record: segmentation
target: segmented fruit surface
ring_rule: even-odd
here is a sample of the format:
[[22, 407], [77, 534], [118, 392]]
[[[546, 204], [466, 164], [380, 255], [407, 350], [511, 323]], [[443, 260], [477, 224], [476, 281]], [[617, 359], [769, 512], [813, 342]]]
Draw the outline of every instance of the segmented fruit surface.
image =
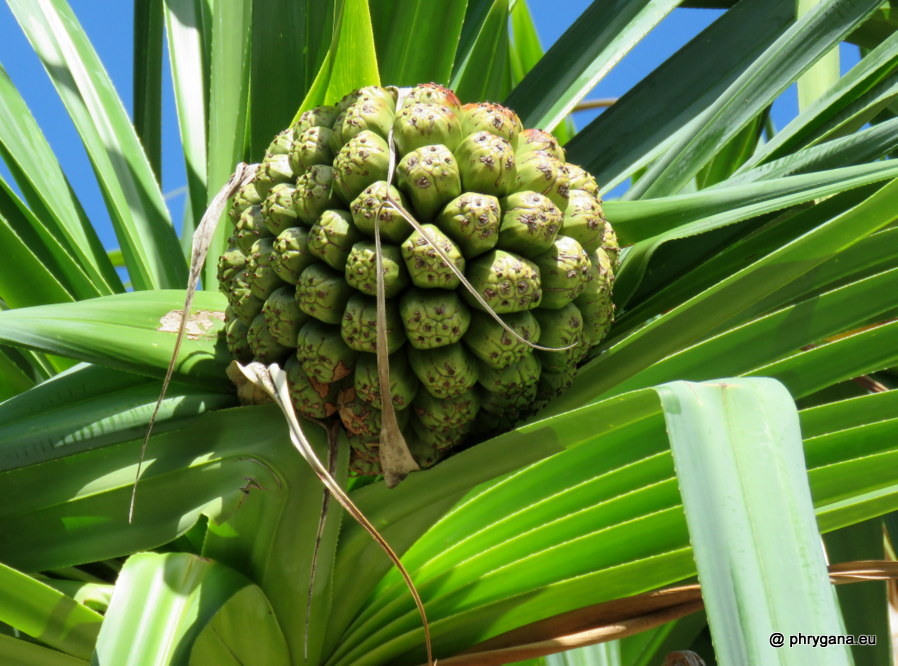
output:
[[[340, 418], [351, 446], [351, 469], [358, 474], [379, 473], [378, 445], [383, 401], [378, 356], [378, 282], [386, 299], [384, 322], [390, 399], [413, 456], [425, 468], [459, 448], [506, 430], [528, 417], [569, 386], [579, 365], [608, 332], [614, 318], [611, 291], [620, 255], [616, 235], [604, 215], [596, 179], [580, 167], [566, 162], [563, 146], [547, 131], [524, 129], [514, 111], [492, 103], [462, 104], [452, 91], [433, 83], [402, 90], [369, 86], [346, 95], [335, 105], [305, 111], [296, 123], [275, 136], [253, 181], [236, 192], [229, 215], [235, 231], [218, 265], [220, 286], [228, 298], [226, 343], [235, 359], [280, 363], [286, 370], [295, 409], [308, 419]], [[382, 246], [378, 257], [375, 232]]]

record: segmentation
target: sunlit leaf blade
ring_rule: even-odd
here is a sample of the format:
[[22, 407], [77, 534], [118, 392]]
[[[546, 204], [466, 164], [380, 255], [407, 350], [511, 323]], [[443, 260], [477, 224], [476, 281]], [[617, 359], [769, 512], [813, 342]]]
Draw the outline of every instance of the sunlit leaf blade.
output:
[[32, 637], [49, 646], [80, 658], [88, 658], [91, 654], [103, 619], [101, 615], [26, 574], [0, 563], [0, 577], [3, 593], [0, 597], [0, 621]]
[[893, 34], [873, 51], [867, 55], [833, 86], [779, 132], [748, 161], [741, 171], [770, 160], [779, 158], [794, 152], [798, 147], [811, 145], [844, 135], [859, 128], [897, 95], [898, 75], [895, 70], [898, 59], [895, 52], [898, 45], [898, 34]]
[[[891, 270], [798, 303], [707, 340], [670, 356], [619, 384], [615, 390], [631, 390], [679, 378], [699, 381], [722, 375], [733, 376], [752, 370], [767, 361], [789, 355], [806, 346], [819, 343], [825, 338], [880, 319], [888, 319], [898, 314], [898, 304], [891, 302], [887, 295], [898, 289], [898, 267]], [[880, 348], [879, 352], [887, 363], [888, 353]]]
[[690, 125], [690, 129], [675, 141], [664, 155], [660, 156], [627, 194], [628, 199], [664, 195], [678, 192], [713, 155], [719, 145], [728, 140], [777, 97], [821, 56], [833, 47], [879, 5], [878, 0], [824, 0], [803, 16], [742, 73], [739, 78]]
[[[251, 7], [249, 3], [218, 2], [212, 6], [212, 29], [210, 67], [208, 162], [206, 168], [207, 196], [209, 204], [216, 191], [227, 182], [237, 163], [245, 159], [247, 112], [248, 108], [251, 22]], [[222, 255], [232, 228], [227, 222], [221, 221], [207, 256], [212, 258]], [[202, 279], [204, 288], [215, 291], [218, 284], [216, 262], [207, 260]]]
[[81, 659], [47, 648], [26, 640], [14, 638], [4, 634], [0, 634], [0, 658], [17, 666], [86, 666], [89, 662], [85, 659]]
[[[97, 642], [95, 658], [98, 663], [187, 663], [194, 642], [204, 627], [229, 599], [253, 583], [235, 570], [205, 558], [183, 553], [140, 553], [130, 557], [121, 571]], [[258, 654], [263, 663], [282, 663], [264, 661], [269, 649], [277, 656], [279, 645], [257, 644]], [[267, 622], [274, 622], [273, 618], [266, 617]]]
[[857, 333], [754, 369], [749, 374], [756, 376], [773, 376], [789, 386], [790, 391], [797, 397], [803, 397], [841, 381], [898, 365], [898, 319], [889, 323], [869, 328]]
[[658, 154], [676, 133], [684, 129], [700, 112], [706, 108], [784, 31], [794, 18], [794, 4], [779, 0], [744, 0], [719, 18], [629, 91], [585, 128], [566, 146], [569, 160], [581, 165], [593, 174], [604, 190], [621, 182], [638, 167], [645, 165], [651, 156]]
[[291, 662], [287, 645], [270, 604], [258, 586], [248, 585], [235, 593], [221, 605], [196, 638], [191, 649], [189, 663], [198, 666], [213, 664], [220, 666], [241, 666], [245, 664], [260, 663], [272, 666], [290, 666]]
[[22, 367], [13, 360], [8, 352], [16, 353], [9, 348], [0, 348], [0, 400], [5, 400], [22, 392], [32, 387], [35, 382], [34, 378], [25, 372]]
[[835, 645], [824, 653], [811, 646], [790, 646], [789, 651], [770, 644], [770, 636], [777, 631], [788, 637], [796, 634], [837, 635], [845, 631], [827, 571], [808, 487], [797, 415], [785, 387], [769, 379], [755, 379], [706, 384], [676, 382], [659, 387], [683, 504], [717, 659], [723, 663], [791, 664], [802, 658], [823, 664], [844, 664], [848, 658], [848, 647]]
[[[698, 192], [636, 201], [611, 201], [605, 204], [608, 216], [615, 220], [615, 230], [622, 243], [627, 245], [648, 239], [655, 246], [666, 241], [706, 232], [722, 226], [835, 194], [864, 185], [891, 179], [898, 175], [898, 159], [780, 178], [751, 183], [722, 186]], [[625, 272], [638, 271], [639, 262], [629, 255]], [[638, 246], [634, 251], [641, 257], [647, 251]], [[622, 288], [618, 279], [615, 287]]]
[[165, 17], [168, 48], [180, 132], [185, 162], [190, 217], [194, 226], [199, 222], [208, 202], [206, 193], [207, 137], [207, 96], [208, 62], [204, 56], [202, 17], [203, 0], [165, 0]]
[[[549, 615], [681, 580], [695, 574], [659, 403], [630, 412], [637, 397], [643, 400], [652, 392], [642, 390], [521, 428], [516, 433], [484, 443], [449, 460], [468, 464], [455, 469], [439, 466], [420, 476], [432, 489], [421, 502], [429, 501], [462, 472], [477, 470], [479, 462], [516, 455], [515, 443], [533, 438], [563, 443], [569, 449], [474, 489], [446, 515], [436, 520], [403, 557], [427, 606], [438, 656], [444, 646], [464, 646]], [[824, 531], [847, 521], [882, 514], [898, 504], [898, 486], [885, 458], [898, 456], [894, 445], [863, 437], [865, 429], [858, 429], [848, 446], [839, 448], [821, 469], [809, 458], [812, 489]], [[421, 656], [419, 626], [415, 623], [414, 606], [401, 598], [402, 581], [390, 572], [361, 606], [364, 610], [342, 637], [331, 663], [419, 663]], [[361, 581], [357, 550], [338, 568], [337, 577]], [[407, 517], [384, 533], [398, 536], [411, 527]], [[613, 424], [607, 424], [601, 413], [612, 415]], [[869, 455], [884, 448], [889, 452]]]
[[134, 122], [135, 130], [147, 155], [148, 161], [160, 183], [162, 176], [162, 143], [161, 134], [163, 25], [163, 0], [137, 0], [134, 4], [134, 75], [133, 80], [134, 98]]
[[[0, 292], [6, 305], [11, 308], [74, 300], [72, 294], [60, 282], [64, 274], [74, 272], [61, 267], [78, 269], [74, 262], [57, 262], [38, 239], [31, 224], [35, 224], [39, 230], [40, 225], [17, 200], [4, 183], [0, 183], [0, 244], [5, 250], [6, 260], [0, 264]], [[84, 273], [76, 276], [75, 284], [82, 286], [79, 291], [86, 291], [92, 295], [98, 295], [93, 285]], [[58, 256], [65, 257], [63, 249], [57, 246]], [[23, 280], [21, 276], [28, 276], [29, 280]]]
[[643, 37], [675, 7], [679, 4], [679, 0], [614, 0], [603, 3], [593, 3], [586, 10], [550, 49], [544, 57], [506, 99], [505, 103], [517, 111], [526, 127], [554, 127], [568, 114], [576, 103]]
[[[449, 80], [465, 14], [467, 0], [446, 0], [441, 2], [404, 4], [386, 0], [375, 0], [370, 3], [370, 11], [381, 78], [386, 85], [412, 86], [422, 82], [432, 81], [446, 84]], [[429, 57], [421, 57], [426, 52]]]
[[505, 97], [511, 82], [507, 78], [507, 65], [509, 37], [507, 28], [509, 4], [508, 0], [494, 0], [476, 35], [468, 50], [459, 54], [450, 85], [463, 103], [499, 100]]
[[[278, 431], [267, 423], [261, 432], [271, 437], [264, 447], [255, 446], [252, 455], [262, 460], [277, 476], [267, 482], [262, 476], [253, 476], [259, 487], [252, 484], [247, 487], [249, 492], [235, 512], [226, 519], [211, 519], [203, 553], [247, 573], [264, 591], [276, 612], [295, 663], [322, 664], [327, 653], [324, 648], [325, 636], [332, 623], [333, 577], [339, 535], [349, 522], [335, 501], [331, 500], [318, 549], [315, 581], [308, 618], [306, 614], [310, 582], [310, 573], [323, 497], [322, 485], [306, 463], [289, 444], [285, 432], [277, 439], [271, 436]], [[316, 425], [303, 422], [303, 428], [321, 461], [326, 464], [328, 456], [324, 431]], [[348, 444], [342, 437], [337, 443], [337, 480], [345, 485], [349, 451]], [[280, 420], [266, 409], [258, 417], [279, 424]], [[373, 557], [390, 567], [388, 558], [378, 549]], [[307, 621], [309, 641], [305, 641]], [[258, 431], [251, 427], [245, 433]], [[366, 533], [366, 542], [373, 543]]]
[[813, 145], [776, 160], [768, 162], [726, 180], [728, 185], [829, 169], [870, 162], [885, 156], [898, 145], [898, 119], [892, 119], [844, 137]]
[[[17, 309], [0, 312], [0, 341], [124, 370], [157, 377], [164, 376], [173, 349], [184, 298], [183, 291], [158, 290], [150, 292], [133, 292], [80, 302]], [[195, 296], [188, 326], [175, 367], [175, 377], [221, 390], [229, 385], [223, 371], [230, 358], [219, 336], [223, 323], [224, 297], [219, 293], [199, 292]]]
[[[85, 297], [110, 293], [121, 289], [121, 284], [99, 241], [42, 132], [4, 69], [0, 67], [0, 153], [16, 180], [33, 213], [32, 232], [39, 241], [33, 251], [48, 256], [61, 273], [71, 280], [69, 288]], [[19, 200], [3, 182], [4, 208], [9, 208], [10, 202]]]
[[[838, 46], [826, 54], [797, 80], [798, 101], [800, 110], [806, 109], [828, 89], [840, 79], [840, 56]], [[800, 17], [821, 0], [798, 0], [796, 14]]]
[[[890, 635], [889, 616], [890, 607], [888, 602], [886, 581], [869, 581], [862, 584], [837, 586], [836, 590], [847, 634], [886, 636]], [[837, 563], [868, 560], [886, 560], [883, 536], [883, 521], [878, 518], [829, 533], [824, 538], [827, 556], [830, 562]], [[855, 664], [868, 664], [872, 666], [890, 666], [892, 662], [889, 641], [878, 640], [876, 645], [851, 646]]]
[[183, 286], [186, 276], [186, 265], [181, 261], [176, 236], [169, 220], [166, 207], [152, 170], [122, 103], [95, 52], [65, 0], [51, 0], [36, 5], [25, 0], [10, 0], [9, 4], [52, 79], [83, 140], [101, 186], [119, 242], [128, 264], [130, 280], [136, 289]]
[[548, 413], [558, 413], [572, 407], [569, 395], [583, 400], [585, 395], [581, 390], [597, 397], [613, 390], [615, 386], [633, 374], [677, 350], [696, 342], [726, 322], [738, 323], [737, 315], [765, 297], [818, 266], [834, 254], [841, 251], [888, 224], [898, 200], [898, 182], [892, 181], [861, 203], [819, 225], [816, 229], [788, 243], [740, 270], [661, 317], [654, 320], [609, 349], [598, 359], [583, 367], [574, 382], [575, 391], [570, 391], [556, 399], [548, 408]]
[[[317, 74], [323, 55], [320, 50], [330, 44], [338, 2], [297, 2], [293, 0], [271, 0], [273, 1], [252, 3], [251, 71], [250, 108], [250, 160], [259, 160], [276, 133], [288, 125], [302, 102], [313, 77]], [[351, 3], [346, 3], [347, 12]], [[239, 48], [235, 43], [231, 48]]]
[[115, 442], [103, 441], [101, 447], [0, 473], [3, 485], [19, 499], [0, 508], [0, 524], [5, 532], [18, 534], [16, 541], [0, 541], [0, 561], [24, 570], [45, 570], [102, 560], [156, 547], [169, 542], [190, 529], [202, 514], [223, 521], [246, 501], [246, 491], [279, 485], [273, 466], [278, 460], [271, 455], [285, 442], [286, 430], [269, 410], [222, 410], [184, 421], [184, 427], [151, 438], [137, 491], [133, 523], [128, 523], [129, 502], [144, 434]]
[[[36, 464], [120, 441], [143, 436], [161, 391], [160, 381], [98, 366], [81, 364], [43, 383], [33, 390], [0, 403], [0, 456], [0, 469], [7, 470]], [[158, 434], [182, 425], [185, 418], [212, 409], [234, 406], [237, 399], [227, 394], [210, 392], [173, 383], [169, 388], [156, 416], [154, 432]], [[80, 400], [72, 401], [72, 395], [80, 396]]]

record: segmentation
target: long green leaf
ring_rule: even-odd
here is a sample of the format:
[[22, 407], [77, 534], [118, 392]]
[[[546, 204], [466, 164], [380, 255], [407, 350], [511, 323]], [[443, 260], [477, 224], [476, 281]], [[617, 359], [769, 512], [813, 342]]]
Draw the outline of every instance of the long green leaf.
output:
[[122, 103], [97, 55], [65, 0], [51, 0], [37, 4], [22, 0], [9, 0], [9, 4], [57, 89], [82, 138], [100, 183], [121, 248], [127, 262], [132, 285], [137, 289], [184, 286], [187, 265], [177, 259], [180, 255], [176, 236], [170, 222], [166, 207], [152, 170]]
[[[62, 171], [58, 162], [38, 125], [4, 69], [0, 66], [0, 147], [4, 159], [39, 222], [30, 226], [38, 241], [33, 243], [33, 251], [49, 258], [70, 281], [69, 287], [73, 292], [93, 296], [106, 294], [121, 290], [121, 283], [98, 238]], [[4, 200], [18, 200], [3, 182]]]
[[52, 647], [77, 657], [86, 658], [91, 654], [103, 619], [100, 615], [34, 578], [0, 563], [0, 579], [2, 586], [0, 597], [0, 621]]
[[[159, 377], [164, 376], [172, 353], [184, 299], [183, 291], [132, 292], [86, 301], [18, 309], [0, 312], [0, 340], [9, 343], [136, 373]], [[193, 310], [175, 367], [174, 377], [220, 389], [229, 385], [223, 371], [229, 360], [227, 351], [221, 344], [217, 344], [223, 323], [224, 302], [221, 293], [202, 292], [195, 294]]]
[[159, 182], [162, 178], [162, 65], [164, 17], [163, 12], [163, 0], [136, 0], [134, 4], [134, 74], [133, 78], [134, 120], [135, 130], [146, 152], [148, 160]]
[[627, 194], [628, 199], [671, 194], [680, 190], [713, 156], [718, 146], [732, 137], [818, 59], [875, 10], [879, 0], [824, 0], [800, 19], [772, 45], [690, 126], [691, 130], [678, 139], [649, 169]]
[[594, 2], [587, 9], [549, 50], [544, 57], [506, 99], [504, 103], [517, 111], [526, 127], [555, 127], [570, 112], [578, 100], [585, 96], [631, 48], [679, 4], [679, 0], [610, 0], [606, 2]]
[[864, 58], [823, 95], [779, 132], [748, 161], [740, 171], [744, 171], [766, 161], [782, 157], [795, 151], [799, 146], [808, 146], [834, 137], [843, 125], [850, 122], [860, 113], [860, 118], [853, 123], [849, 131], [859, 128], [865, 121], [865, 116], [870, 117], [895, 95], [897, 57], [895, 52], [898, 41], [898, 34], [893, 34]]
[[462, 57], [457, 60], [450, 84], [463, 103], [504, 98], [510, 83], [507, 78], [508, 37], [508, 22], [509, 4], [508, 0], [494, 0], [468, 51], [461, 53]]
[[[322, 63], [322, 48], [330, 44], [338, 2], [297, 2], [293, 0], [271, 0], [252, 3], [252, 32], [250, 62], [250, 160], [258, 161], [276, 133], [287, 127], [305, 97], [312, 80]], [[344, 3], [344, 12], [352, 13], [362, 11], [361, 20], [367, 20], [367, 2], [363, 11], [355, 0]], [[341, 95], [350, 92], [350, 88], [342, 91]]]
[[[141, 437], [146, 431], [147, 424], [154, 413], [161, 388], [159, 381], [106, 368], [81, 364], [39, 385], [32, 390], [0, 403], [0, 439], [4, 444], [0, 449], [0, 469], [8, 470], [44, 462], [127, 439]], [[234, 406], [237, 399], [226, 394], [209, 392], [172, 383], [156, 415], [154, 432], [158, 434], [182, 425], [187, 415], [200, 413], [212, 409]]]
[[0, 633], [0, 658], [11, 664], [18, 666], [85, 666], [90, 662], [39, 645], [32, 642], [14, 638]]
[[[446, 0], [441, 2], [404, 4], [386, 0], [374, 0], [369, 4], [381, 79], [387, 85], [412, 86], [422, 82], [431, 81], [448, 84], [464, 19], [467, 0]], [[421, 57], [421, 53], [427, 53], [429, 57]]]
[[[140, 553], [130, 557], [121, 571], [97, 642], [95, 658], [98, 663], [120, 664], [139, 663], [187, 663], [194, 642], [208, 622], [239, 592], [254, 585], [241, 574], [221, 564], [193, 555], [181, 553]], [[247, 612], [243, 617], [245, 630], [270, 639], [279, 637], [279, 631], [266, 631], [276, 621], [271, 615], [255, 616]], [[285, 662], [283, 645], [274, 641], [256, 643], [256, 655], [261, 663], [281, 664]]]
[[837, 635], [845, 631], [829, 579], [814, 516], [801, 447], [801, 433], [791, 397], [782, 385], [766, 378], [704, 385], [676, 382], [659, 387], [698, 573], [718, 662], [736, 664], [801, 664], [810, 660], [822, 664], [842, 664], [850, 660], [847, 646], [833, 646], [825, 651], [806, 645], [783, 649], [770, 643], [775, 631], [789, 638], [798, 634]]
[[610, 108], [601, 114], [565, 146], [569, 160], [581, 165], [593, 174], [604, 190], [610, 189], [659, 154], [675, 135], [684, 130], [697, 116], [720, 96], [794, 20], [794, 5], [780, 0], [744, 0], [724, 14], [624, 95]]
[[207, 156], [208, 63], [204, 57], [206, 47], [203, 42], [202, 10], [203, 0], [165, 0], [165, 19], [171, 69], [181, 140], [185, 162], [190, 217], [193, 223], [190, 228], [199, 223], [208, 203], [206, 178]]
[[657, 318], [606, 351], [601, 357], [583, 367], [574, 382], [576, 392], [570, 391], [557, 399], [549, 406], [548, 413], [558, 413], [572, 407], [569, 395], [582, 400], [585, 392], [597, 396], [614, 391], [614, 387], [628, 377], [671, 353], [696, 342], [725, 322], [738, 323], [734, 316], [873, 232], [889, 224], [893, 210], [898, 201], [898, 181], [892, 181], [861, 203], [823, 223], [815, 230], [800, 237], [740, 270], [661, 317]]
[[229, 598], [211, 618], [195, 640], [190, 653], [190, 663], [199, 666], [214, 664], [218, 666], [241, 666], [254, 663], [263, 663], [267, 666], [289, 666], [293, 663], [290, 659], [288, 647], [269, 602], [258, 586], [253, 585], [244, 587]]
[[[237, 163], [246, 158], [246, 130], [248, 109], [251, 23], [251, 7], [250, 3], [217, 2], [213, 6], [210, 66], [209, 121], [206, 178], [209, 188], [206, 203], [210, 203], [218, 189], [227, 182]], [[207, 257], [214, 258], [224, 253], [231, 230], [227, 223], [221, 221], [209, 249]], [[216, 263], [207, 260], [202, 279], [204, 289], [215, 291], [218, 284]]]

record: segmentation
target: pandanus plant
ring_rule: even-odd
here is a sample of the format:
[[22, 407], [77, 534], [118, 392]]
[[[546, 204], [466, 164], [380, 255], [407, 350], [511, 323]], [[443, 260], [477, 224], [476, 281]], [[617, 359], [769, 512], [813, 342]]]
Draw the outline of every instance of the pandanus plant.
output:
[[[12, 180], [0, 186], [0, 342], [0, 480], [8, 498], [0, 511], [0, 660], [20, 664], [411, 664], [550, 663], [554, 652], [603, 642], [576, 657], [598, 663], [654, 664], [669, 652], [689, 650], [720, 663], [807, 663], [807, 652], [778, 650], [770, 634], [877, 634], [878, 646], [857, 648], [861, 663], [889, 663], [884, 583], [831, 588], [819, 534], [824, 533], [832, 578], [889, 577], [882, 532], [893, 543], [898, 493], [898, 395], [892, 389], [898, 357], [898, 186], [896, 92], [898, 40], [890, 10], [877, 0], [694, 2], [631, 0], [592, 4], [544, 54], [525, 0], [393, 3], [385, 0], [264, 1], [136, 0], [134, 115], [130, 117], [66, 0], [7, 0], [84, 142], [120, 246], [105, 249], [24, 100], [6, 74], [0, 75], [0, 147]], [[568, 115], [624, 55], [680, 4], [722, 8], [711, 24], [578, 132]], [[180, 234], [160, 190], [162, 35], [166, 40], [188, 180]], [[770, 107], [797, 81], [801, 104], [789, 121], [774, 128]], [[862, 46], [860, 60], [840, 76], [835, 49], [845, 41]], [[852, 654], [840, 644], [812, 656], [843, 664]], [[407, 468], [395, 468], [385, 450], [412, 456]]]

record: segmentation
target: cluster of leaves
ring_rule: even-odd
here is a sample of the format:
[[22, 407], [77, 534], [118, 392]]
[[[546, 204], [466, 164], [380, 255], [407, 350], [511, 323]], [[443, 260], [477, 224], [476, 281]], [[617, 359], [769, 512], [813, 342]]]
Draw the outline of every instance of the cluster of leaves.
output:
[[[318, 535], [322, 488], [290, 446], [273, 406], [239, 407], [224, 372], [228, 357], [219, 340], [224, 299], [216, 290], [214, 261], [206, 267], [191, 329], [176, 360], [174, 381], [158, 413], [132, 525], [126, 513], [139, 453], [175, 339], [169, 316], [184, 303], [187, 268], [184, 241], [237, 162], [257, 160], [273, 135], [300, 111], [367, 84], [442, 81], [467, 101], [503, 100], [531, 127], [560, 127], [570, 161], [584, 165], [607, 188], [629, 181], [627, 193], [605, 207], [627, 251], [616, 287], [618, 322], [568, 392], [531, 422], [411, 477], [398, 488], [350, 485], [352, 498], [400, 554], [425, 602], [436, 655], [443, 659], [489, 640], [500, 649], [502, 634], [580, 608], [689, 579], [720, 551], [749, 553], [730, 564], [741, 576], [756, 563], [781, 562], [815, 547], [814, 512], [820, 532], [869, 526], [856, 559], [881, 556], [881, 517], [898, 508], [898, 393], [889, 390], [898, 360], [898, 226], [898, 162], [888, 157], [898, 144], [898, 36], [879, 0], [822, 0], [797, 19], [793, 4], [775, 0], [724, 2], [728, 10], [575, 137], [564, 120], [577, 101], [680, 2], [676, 0], [618, 0], [591, 5], [547, 54], [541, 52], [524, 0], [399, 3], [383, 0], [227, 2], [141, 0], [135, 3], [135, 114], [130, 119], [66, 0], [8, 0], [85, 143], [118, 238], [131, 289], [127, 291], [20, 94], [0, 71], [0, 148], [18, 188], [0, 181], [0, 343], [0, 482], [11, 498], [0, 510], [0, 657], [19, 664], [135, 663], [398, 664], [422, 661], [424, 628], [401, 578], [362, 529], [333, 508]], [[179, 239], [159, 189], [163, 28], [167, 35], [189, 190], [183, 237]], [[863, 42], [865, 56], [844, 77], [818, 77], [812, 100], [779, 132], [766, 122], [770, 105], [795, 81], [808, 86], [808, 70], [847, 38]], [[682, 622], [614, 644], [625, 663], [648, 663], [667, 646], [701, 644], [703, 622]], [[757, 523], [702, 538], [703, 523], [728, 520], [711, 510], [732, 487], [729, 500], [770, 517], [772, 527]], [[684, 441], [735, 451], [709, 463], [682, 454]], [[792, 616], [831, 632], [839, 617], [825, 610], [810, 619], [793, 598]], [[820, 553], [802, 558], [795, 577], [820, 578]], [[764, 466], [734, 463], [769, 441]], [[710, 477], [721, 479], [719, 495], [694, 493]], [[314, 444], [325, 458], [325, 434], [308, 425]], [[726, 618], [720, 598], [707, 595], [710, 613]], [[764, 539], [771, 529], [792, 530], [790, 539]], [[677, 382], [728, 379], [699, 389]], [[223, 224], [210, 255], [226, 246]], [[317, 576], [308, 575], [317, 548]]]

